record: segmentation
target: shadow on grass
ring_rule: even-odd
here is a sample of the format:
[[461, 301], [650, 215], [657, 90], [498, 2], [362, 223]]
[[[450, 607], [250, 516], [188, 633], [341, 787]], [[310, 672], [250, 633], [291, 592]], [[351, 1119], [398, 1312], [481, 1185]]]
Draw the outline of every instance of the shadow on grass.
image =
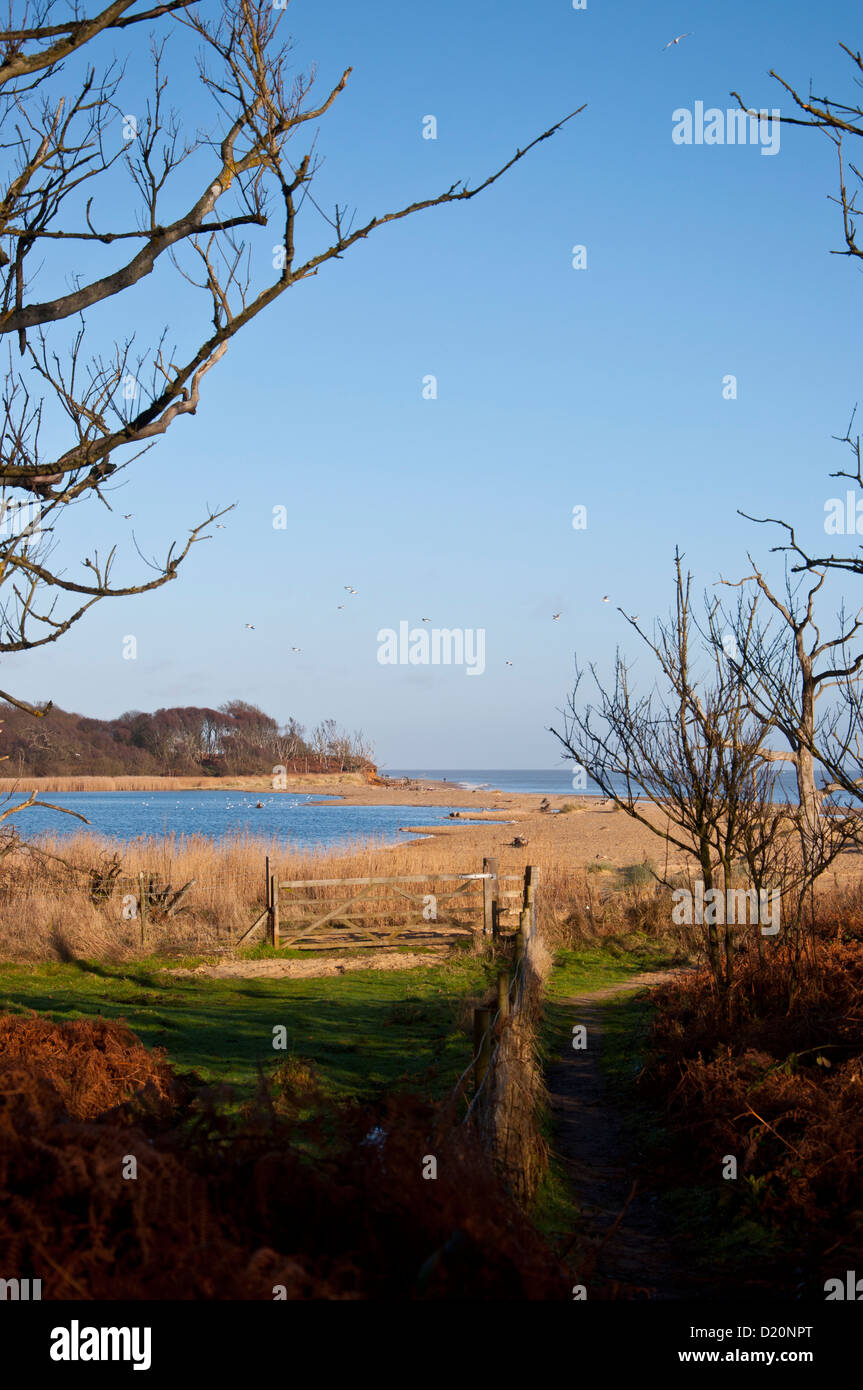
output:
[[479, 960], [466, 960], [446, 967], [400, 972], [362, 971], [354, 975], [296, 980], [213, 980], [171, 976], [144, 967], [119, 967], [77, 960], [44, 967], [0, 967], [0, 1006], [13, 1012], [32, 1010], [59, 1019], [92, 1016], [125, 1021], [147, 1046], [163, 1048], [176, 1069], [194, 1071], [208, 1082], [226, 1082], [247, 1091], [254, 1088], [259, 1068], [276, 1066], [290, 1053], [313, 1063], [332, 1095], [366, 1099], [388, 1087], [415, 1088], [432, 1100], [444, 1095], [470, 1059], [470, 1039], [459, 1021], [461, 1000], [486, 989], [486, 971]]

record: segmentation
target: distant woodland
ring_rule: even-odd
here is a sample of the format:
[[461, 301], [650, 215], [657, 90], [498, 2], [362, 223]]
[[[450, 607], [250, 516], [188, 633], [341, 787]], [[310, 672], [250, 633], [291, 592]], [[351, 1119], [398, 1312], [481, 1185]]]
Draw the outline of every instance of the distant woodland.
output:
[[350, 734], [339, 729], [334, 720], [323, 720], [309, 733], [293, 719], [283, 726], [255, 705], [235, 699], [215, 709], [194, 707], [161, 708], [151, 713], [132, 710], [115, 719], [101, 720], [54, 708], [40, 719], [0, 701], [0, 773], [9, 777], [27, 774], [36, 776], [205, 775], [214, 776], [268, 774], [278, 766], [289, 772], [341, 772], [372, 768], [372, 750], [359, 731]]

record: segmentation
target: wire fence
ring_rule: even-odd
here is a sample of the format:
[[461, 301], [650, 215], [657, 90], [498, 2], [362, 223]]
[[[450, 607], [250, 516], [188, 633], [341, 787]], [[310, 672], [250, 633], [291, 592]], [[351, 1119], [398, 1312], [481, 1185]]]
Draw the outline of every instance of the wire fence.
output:
[[548, 1149], [540, 1125], [540, 1106], [545, 1091], [537, 1052], [535, 1026], [542, 996], [542, 981], [551, 959], [536, 931], [534, 894], [521, 914], [520, 928], [513, 941], [514, 952], [501, 971], [497, 983], [497, 1007], [475, 1008], [473, 1055], [455, 1085], [442, 1112], [453, 1124], [456, 1110], [473, 1074], [474, 1088], [458, 1128], [463, 1132], [468, 1126], [493, 1159], [496, 1170], [515, 1199], [524, 1204], [532, 1200], [547, 1165]]

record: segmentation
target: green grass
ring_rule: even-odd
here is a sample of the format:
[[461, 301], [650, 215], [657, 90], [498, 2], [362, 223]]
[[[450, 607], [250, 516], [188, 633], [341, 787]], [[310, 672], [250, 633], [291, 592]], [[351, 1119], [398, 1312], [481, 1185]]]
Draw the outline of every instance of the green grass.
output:
[[638, 934], [626, 936], [610, 936], [602, 939], [601, 943], [556, 952], [553, 971], [548, 984], [549, 997], [558, 998], [594, 990], [621, 982], [631, 975], [645, 971], [666, 969], [681, 962], [675, 947], [662, 939]]
[[[568, 998], [623, 983], [633, 976], [648, 971], [661, 971], [686, 963], [677, 946], [660, 938], [638, 934], [610, 936], [593, 945], [557, 951], [553, 969], [547, 983], [543, 1021], [540, 1033], [541, 1052], [545, 1062], [558, 1058], [567, 1046], [571, 1028], [571, 1011], [565, 1002]], [[652, 1008], [648, 1000], [623, 991], [603, 1004], [603, 1067], [610, 1069], [610, 1077], [615, 1084], [624, 1082], [626, 1076], [636, 1076], [642, 1065]]]
[[[530, 1217], [535, 1227], [553, 1249], [560, 1251], [570, 1240], [579, 1222], [580, 1210], [574, 1198], [572, 1189], [559, 1161], [552, 1151], [548, 1166], [544, 1174], [530, 1209]], [[551, 1142], [550, 1126], [543, 1125], [546, 1138]]]
[[[406, 971], [359, 971], [336, 977], [291, 980], [190, 978], [168, 975], [155, 960], [119, 966], [84, 960], [38, 965], [0, 964], [0, 1010], [17, 1013], [33, 1010], [56, 1021], [97, 1016], [111, 1020], [124, 1019], [146, 1045], [162, 1047], [177, 1071], [195, 1071], [208, 1083], [225, 1082], [239, 1088], [237, 1100], [246, 1098], [256, 1083], [258, 1067], [277, 1065], [290, 1053], [312, 1063], [333, 1099], [370, 1098], [392, 1085], [418, 1090], [432, 1099], [445, 1095], [471, 1058], [470, 1036], [464, 1022], [464, 1000], [487, 993], [491, 978], [486, 964], [476, 957], [468, 956]], [[273, 1029], [280, 1024], [287, 1029], [287, 1050], [273, 1049]]]

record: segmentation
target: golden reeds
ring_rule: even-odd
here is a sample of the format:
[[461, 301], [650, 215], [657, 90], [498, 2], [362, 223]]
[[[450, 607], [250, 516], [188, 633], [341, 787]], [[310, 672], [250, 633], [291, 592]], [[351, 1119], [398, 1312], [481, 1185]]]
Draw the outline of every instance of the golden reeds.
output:
[[[0, 795], [25, 791], [55, 792], [168, 791], [205, 790], [226, 791], [235, 790], [274, 792], [272, 775], [241, 775], [220, 777], [194, 776], [65, 776], [40, 777], [24, 774], [18, 777], [0, 777]], [[288, 793], [297, 789], [322, 791], [337, 785], [366, 786], [370, 778], [361, 772], [288, 774], [286, 788], [280, 789]]]
[[[104, 956], [133, 954], [141, 950], [138, 923], [123, 916], [123, 895], [132, 893], [139, 873], [153, 874], [176, 889], [194, 878], [181, 912], [153, 930], [150, 946], [228, 949], [260, 913], [265, 903], [265, 863], [283, 879], [325, 878], [480, 872], [476, 849], [452, 836], [393, 844], [359, 839], [337, 849], [305, 849], [243, 832], [217, 841], [201, 834], [141, 836], [122, 845], [84, 831], [67, 837], [46, 837], [38, 847], [22, 848], [0, 860], [0, 956], [33, 959], [55, 959], [69, 953]], [[645, 890], [611, 895], [601, 904], [597, 889], [581, 869], [555, 860], [551, 850], [536, 854], [540, 872], [539, 919], [544, 938], [552, 948], [635, 926], [635, 897], [645, 897]], [[106, 902], [91, 899], [92, 871], [103, 871], [116, 854], [122, 877]], [[500, 872], [520, 875], [523, 858], [514, 855], [511, 862], [501, 856]], [[319, 889], [314, 895], [344, 897], [343, 889]]]

